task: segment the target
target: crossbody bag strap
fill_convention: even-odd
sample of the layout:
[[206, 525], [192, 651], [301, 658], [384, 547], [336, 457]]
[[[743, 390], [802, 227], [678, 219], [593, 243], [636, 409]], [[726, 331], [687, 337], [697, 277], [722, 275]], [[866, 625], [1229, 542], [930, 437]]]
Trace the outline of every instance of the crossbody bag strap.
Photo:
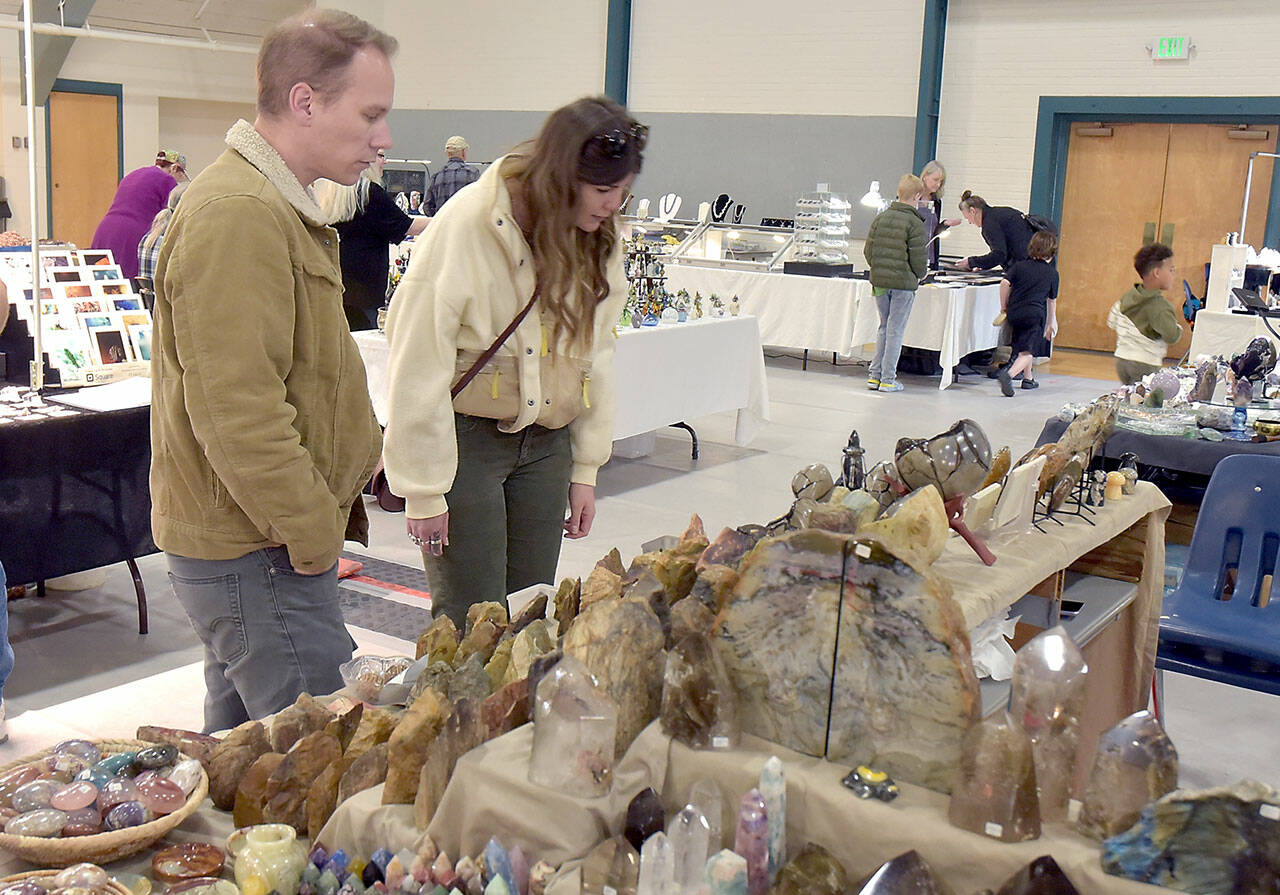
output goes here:
[[456, 398], [466, 387], [497, 352], [530, 312], [540, 293], [540, 288], [535, 288], [533, 294], [525, 306], [474, 363], [454, 384], [451, 389], [451, 399]]

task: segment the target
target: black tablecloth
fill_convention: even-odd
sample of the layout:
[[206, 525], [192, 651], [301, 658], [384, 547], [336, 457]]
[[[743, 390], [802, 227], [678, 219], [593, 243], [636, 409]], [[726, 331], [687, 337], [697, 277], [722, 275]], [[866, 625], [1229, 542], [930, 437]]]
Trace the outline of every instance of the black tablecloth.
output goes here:
[[[1217, 442], [1182, 437], [1153, 435], [1117, 428], [1104, 446], [1103, 456], [1115, 459], [1127, 452], [1136, 453], [1141, 464], [1167, 469], [1197, 474], [1209, 477], [1219, 461], [1232, 454], [1253, 453], [1280, 455], [1280, 442], [1267, 442], [1259, 443], [1228, 440]], [[1058, 441], [1068, 424], [1054, 417], [1047, 420], [1037, 441], [1037, 445]]]
[[150, 463], [149, 407], [0, 424], [0, 557], [10, 584], [27, 583], [106, 565], [156, 552], [150, 529], [149, 467]]

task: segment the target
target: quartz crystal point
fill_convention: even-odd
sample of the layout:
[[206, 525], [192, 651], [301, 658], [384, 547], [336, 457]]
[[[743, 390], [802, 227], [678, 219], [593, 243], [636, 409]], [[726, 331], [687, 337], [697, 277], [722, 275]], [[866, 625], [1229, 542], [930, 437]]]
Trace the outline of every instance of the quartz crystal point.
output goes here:
[[1036, 859], [1009, 878], [995, 895], [1081, 895], [1077, 889], [1051, 856], [1045, 855]]
[[1104, 842], [1101, 861], [1104, 872], [1199, 895], [1261, 895], [1280, 891], [1280, 792], [1250, 779], [1230, 786], [1198, 791], [1176, 790], [1144, 808], [1134, 827]]
[[739, 735], [736, 692], [723, 662], [709, 636], [693, 634], [680, 639], [668, 653], [665, 666], [661, 706], [661, 720], [663, 731], [675, 739], [695, 749], [728, 749], [736, 746]]
[[884, 864], [856, 890], [858, 895], [952, 895], [952, 891], [934, 872], [930, 866], [916, 851], [912, 850], [896, 857]]
[[527, 857], [521, 847], [517, 845], [508, 851], [508, 857], [515, 885], [520, 895], [528, 895], [531, 868]]
[[1131, 715], [1101, 736], [1077, 826], [1081, 833], [1099, 839], [1117, 835], [1136, 823], [1143, 807], [1177, 788], [1178, 758], [1174, 746], [1155, 717], [1145, 710]]
[[582, 895], [636, 895], [639, 873], [639, 855], [623, 836], [616, 836], [603, 842], [591, 851], [584, 860], [582, 867]]
[[844, 866], [823, 847], [812, 842], [805, 845], [798, 855], [780, 870], [770, 895], [844, 895], [848, 886], [848, 878]]
[[955, 826], [1008, 842], [1039, 838], [1040, 818], [1037, 798], [1035, 768], [1030, 741], [1026, 734], [1006, 713], [975, 724], [964, 737], [958, 778], [951, 794], [948, 819]]
[[702, 882], [706, 865], [712, 847], [708, 822], [699, 809], [690, 803], [673, 817], [667, 831], [667, 837], [672, 847], [674, 875], [677, 891], [683, 895], [694, 895]]
[[[725, 849], [712, 856], [706, 863], [705, 874], [708, 895], [748, 895], [748, 868], [746, 860], [735, 852]], [[682, 893], [689, 890], [681, 889]]]
[[1045, 821], [1065, 821], [1079, 733], [1080, 717], [1084, 707], [1087, 666], [1083, 656], [1061, 625], [1043, 632], [1032, 639], [1018, 651], [1012, 676], [1010, 713], [1031, 739], [1036, 775], [1041, 819]]
[[769, 822], [766, 805], [758, 789], [751, 789], [743, 797], [740, 804], [734, 851], [746, 860], [748, 869], [748, 895], [765, 895], [769, 887]]
[[675, 870], [673, 846], [664, 832], [658, 831], [648, 838], [641, 850], [639, 878], [637, 890], [638, 895], [672, 895], [675, 891], [674, 876]]
[[578, 659], [566, 655], [538, 684], [534, 717], [534, 731], [529, 774], [530, 782], [586, 798], [608, 794], [611, 782], [617, 717], [616, 709], [596, 685], [594, 679]]
[[660, 797], [651, 787], [643, 790], [634, 797], [628, 806], [625, 820], [624, 835], [636, 850], [641, 850], [645, 842], [655, 833], [662, 831], [665, 827], [665, 813]]
[[485, 865], [491, 879], [501, 877], [511, 895], [518, 895], [519, 889], [512, 868], [509, 856], [507, 851], [496, 838], [491, 838], [486, 845], [484, 852]]
[[709, 854], [718, 851], [723, 847], [723, 830], [724, 800], [718, 784], [713, 779], [703, 778], [694, 783], [690, 791], [688, 804], [699, 811], [706, 820], [709, 830]]
[[768, 847], [770, 879], [774, 879], [786, 860], [786, 780], [783, 764], [777, 756], [772, 756], [766, 762], [760, 775], [758, 790], [766, 807], [768, 826]]

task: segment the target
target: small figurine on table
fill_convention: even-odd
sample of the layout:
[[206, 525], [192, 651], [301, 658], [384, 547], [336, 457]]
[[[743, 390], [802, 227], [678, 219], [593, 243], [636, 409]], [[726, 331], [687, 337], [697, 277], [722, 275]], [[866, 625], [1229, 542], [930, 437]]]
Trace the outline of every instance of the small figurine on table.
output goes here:
[[859, 766], [842, 780], [843, 785], [852, 790], [861, 799], [876, 798], [886, 802], [892, 802], [899, 794], [899, 790], [893, 779], [886, 773], [863, 766]]

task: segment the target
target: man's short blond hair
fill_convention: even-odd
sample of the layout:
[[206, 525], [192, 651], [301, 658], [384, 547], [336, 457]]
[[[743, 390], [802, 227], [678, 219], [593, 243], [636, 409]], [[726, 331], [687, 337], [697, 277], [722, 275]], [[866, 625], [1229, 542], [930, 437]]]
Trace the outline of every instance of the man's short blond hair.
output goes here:
[[321, 97], [337, 95], [347, 88], [347, 67], [356, 53], [367, 47], [374, 47], [389, 58], [396, 52], [399, 43], [395, 38], [356, 16], [335, 9], [308, 9], [278, 23], [265, 37], [257, 56], [258, 112], [268, 116], [281, 116], [288, 107], [290, 90], [298, 83], [306, 83]]
[[897, 197], [899, 201], [906, 202], [910, 201], [914, 199], [924, 192], [924, 184], [920, 177], [913, 174], [906, 174], [900, 180], [897, 189]]

